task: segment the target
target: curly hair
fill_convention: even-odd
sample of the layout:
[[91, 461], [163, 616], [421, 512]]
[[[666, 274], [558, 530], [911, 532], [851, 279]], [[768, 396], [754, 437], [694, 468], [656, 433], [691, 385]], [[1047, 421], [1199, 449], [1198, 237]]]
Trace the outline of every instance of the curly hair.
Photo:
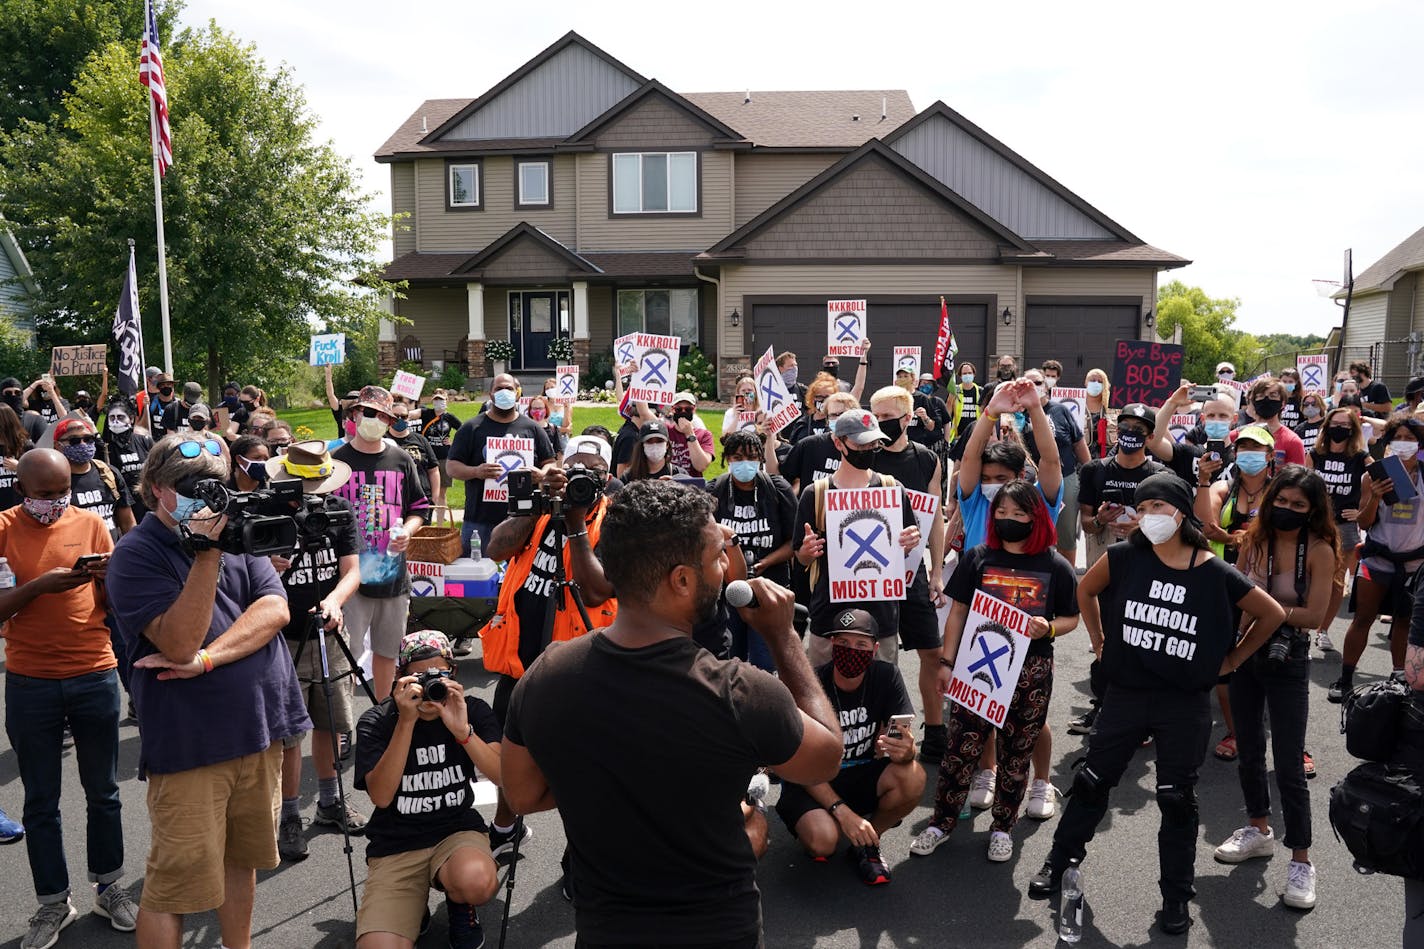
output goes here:
[[674, 482], [651, 479], [631, 482], [609, 502], [597, 553], [606, 577], [620, 601], [647, 604], [655, 598], [668, 574], [679, 565], [698, 566], [706, 552], [707, 540], [703, 530], [712, 522], [714, 507], [711, 495]]
[[754, 458], [761, 458], [764, 452], [764, 442], [762, 436], [752, 431], [735, 431], [729, 433], [721, 439], [724, 460], [739, 454], [747, 454]]

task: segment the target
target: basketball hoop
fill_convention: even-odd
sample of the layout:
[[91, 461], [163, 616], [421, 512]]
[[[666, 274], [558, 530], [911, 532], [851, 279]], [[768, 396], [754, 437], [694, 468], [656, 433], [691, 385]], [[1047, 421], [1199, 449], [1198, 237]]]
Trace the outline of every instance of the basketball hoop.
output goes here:
[[1324, 298], [1330, 298], [1340, 289], [1341, 285], [1339, 281], [1323, 280], [1316, 279], [1312, 281], [1318, 296]]

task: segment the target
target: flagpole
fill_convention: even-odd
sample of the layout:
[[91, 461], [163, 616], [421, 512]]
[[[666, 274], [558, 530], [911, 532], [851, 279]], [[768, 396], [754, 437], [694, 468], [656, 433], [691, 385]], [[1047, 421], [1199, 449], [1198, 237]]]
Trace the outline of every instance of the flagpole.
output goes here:
[[166, 265], [166, 255], [159, 147], [156, 110], [153, 95], [147, 95], [150, 117], [150, 134], [153, 170], [154, 198], [156, 222], [156, 233], [161, 322], [165, 372], [171, 376], [173, 368]]
[[[146, 354], [144, 344], [141, 317], [135, 309], [135, 321], [139, 343], [140, 365], [140, 374], [147, 365]], [[132, 237], [127, 239], [130, 252], [130, 257], [128, 277], [133, 282], [133, 286], [137, 288], [135, 241]]]

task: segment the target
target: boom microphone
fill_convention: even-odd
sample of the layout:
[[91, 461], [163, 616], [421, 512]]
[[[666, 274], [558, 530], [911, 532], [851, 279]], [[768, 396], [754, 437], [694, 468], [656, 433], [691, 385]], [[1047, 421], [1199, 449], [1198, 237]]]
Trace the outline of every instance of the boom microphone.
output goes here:
[[760, 606], [754, 591], [748, 582], [741, 580], [734, 580], [727, 585], [724, 596], [727, 603], [735, 608], [756, 608]]

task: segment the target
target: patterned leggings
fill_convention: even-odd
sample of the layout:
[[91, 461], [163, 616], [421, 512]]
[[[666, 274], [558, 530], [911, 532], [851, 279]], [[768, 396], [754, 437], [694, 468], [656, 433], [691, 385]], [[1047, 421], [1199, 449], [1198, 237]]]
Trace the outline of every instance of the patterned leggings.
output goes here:
[[[1016, 822], [1029, 776], [1032, 752], [1046, 718], [1052, 687], [1053, 661], [1051, 657], [1028, 656], [1025, 662], [997, 743], [996, 793], [991, 812], [993, 830], [1009, 833]], [[932, 823], [948, 834], [954, 830], [987, 739], [994, 729], [986, 720], [954, 703], [948, 723], [946, 752], [940, 766]]]

